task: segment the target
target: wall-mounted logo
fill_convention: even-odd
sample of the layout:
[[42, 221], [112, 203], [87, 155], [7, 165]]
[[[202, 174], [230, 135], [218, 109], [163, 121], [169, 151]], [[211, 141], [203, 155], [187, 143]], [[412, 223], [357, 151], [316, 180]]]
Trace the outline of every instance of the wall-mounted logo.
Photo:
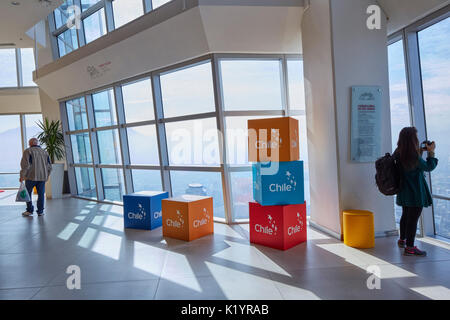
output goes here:
[[96, 66], [94, 65], [88, 65], [86, 69], [91, 79], [95, 79], [103, 76], [106, 72], [110, 71], [111, 61], [108, 61], [106, 62]]
[[138, 206], [138, 211], [137, 213], [129, 212], [127, 216], [128, 216], [128, 219], [133, 220], [144, 220], [146, 217], [146, 213], [144, 208], [142, 204], [139, 203]]
[[173, 227], [175, 228], [182, 229], [184, 226], [184, 219], [183, 214], [179, 211], [181, 210], [176, 210], [176, 215], [177, 215], [176, 219], [171, 219], [169, 217], [166, 221], [166, 225], [169, 227]]
[[264, 226], [260, 224], [255, 224], [255, 231], [259, 233], [261, 233], [272, 236], [276, 236], [277, 235], [278, 227], [275, 219], [269, 214], [267, 216], [267, 224]]

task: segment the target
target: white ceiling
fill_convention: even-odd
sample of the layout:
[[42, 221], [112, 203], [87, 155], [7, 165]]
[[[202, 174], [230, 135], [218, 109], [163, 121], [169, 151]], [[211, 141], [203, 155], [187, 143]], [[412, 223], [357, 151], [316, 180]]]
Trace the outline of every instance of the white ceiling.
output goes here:
[[17, 6], [15, 6], [10, 3], [14, 0], [0, 0], [0, 44], [9, 43], [14, 43], [16, 47], [33, 47], [35, 42], [24, 33], [31, 28], [37, 23], [45, 18], [50, 12], [61, 4], [64, 0], [51, 0], [51, 4], [47, 6], [42, 4], [40, 0], [15, 0], [21, 4]]

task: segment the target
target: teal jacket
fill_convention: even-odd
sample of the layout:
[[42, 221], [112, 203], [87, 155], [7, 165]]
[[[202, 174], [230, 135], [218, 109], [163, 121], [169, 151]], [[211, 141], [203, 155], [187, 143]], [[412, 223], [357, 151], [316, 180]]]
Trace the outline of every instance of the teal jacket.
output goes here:
[[415, 207], [429, 207], [432, 203], [432, 197], [427, 182], [426, 183], [424, 172], [430, 172], [435, 169], [439, 161], [434, 157], [428, 156], [425, 162], [422, 157], [419, 157], [419, 162], [416, 168], [409, 170], [403, 169], [403, 180], [401, 190], [397, 195], [396, 203], [400, 206]]

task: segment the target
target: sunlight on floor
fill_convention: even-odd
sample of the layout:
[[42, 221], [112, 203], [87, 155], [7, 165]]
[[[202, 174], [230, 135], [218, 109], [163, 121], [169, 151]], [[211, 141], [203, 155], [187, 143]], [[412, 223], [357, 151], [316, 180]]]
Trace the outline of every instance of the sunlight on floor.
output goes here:
[[417, 275], [403, 269], [388, 262], [381, 259], [375, 257], [360, 250], [353, 248], [349, 247], [342, 243], [338, 243], [334, 244], [317, 244], [317, 246], [334, 254], [343, 258], [348, 262], [364, 270], [369, 266], [376, 265], [380, 267], [381, 271], [380, 279], [385, 279], [405, 277], [417, 277]]
[[99, 232], [96, 240], [92, 247], [92, 251], [111, 258], [117, 260], [119, 259], [120, 255], [122, 241], [122, 237], [105, 232]]
[[98, 232], [96, 229], [92, 228], [87, 228], [78, 243], [79, 246], [85, 248], [90, 248], [91, 245]]
[[450, 298], [450, 291], [448, 288], [441, 286], [425, 286], [423, 287], [415, 287], [409, 288], [412, 290], [422, 295], [434, 300], [449, 300]]
[[69, 240], [73, 234], [77, 229], [80, 225], [75, 223], [69, 222], [66, 227], [59, 233], [57, 237], [63, 240]]
[[133, 247], [134, 247], [133, 256], [133, 266], [136, 268], [149, 273], [159, 276], [161, 272], [163, 262], [166, 254], [166, 250], [139, 242], [134, 242]]

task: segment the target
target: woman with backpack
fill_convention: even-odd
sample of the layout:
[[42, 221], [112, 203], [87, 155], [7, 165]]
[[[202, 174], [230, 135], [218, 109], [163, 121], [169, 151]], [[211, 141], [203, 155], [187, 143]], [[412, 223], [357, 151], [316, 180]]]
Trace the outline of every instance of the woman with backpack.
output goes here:
[[[429, 188], [425, 179], [424, 172], [430, 172], [435, 169], [439, 161], [435, 157], [435, 142], [427, 142], [421, 148], [417, 135], [417, 129], [414, 127], [404, 127], [400, 133], [397, 148], [393, 154], [400, 165], [403, 175], [402, 183], [400, 191], [397, 195], [396, 204], [402, 207], [402, 216], [400, 222], [400, 238], [398, 241], [398, 246], [405, 249], [403, 255], [414, 256], [426, 256], [426, 252], [418, 249], [414, 244], [418, 221], [424, 206], [425, 207], [432, 205], [432, 197]], [[427, 151], [427, 156], [426, 161], [422, 158], [423, 151]]]

